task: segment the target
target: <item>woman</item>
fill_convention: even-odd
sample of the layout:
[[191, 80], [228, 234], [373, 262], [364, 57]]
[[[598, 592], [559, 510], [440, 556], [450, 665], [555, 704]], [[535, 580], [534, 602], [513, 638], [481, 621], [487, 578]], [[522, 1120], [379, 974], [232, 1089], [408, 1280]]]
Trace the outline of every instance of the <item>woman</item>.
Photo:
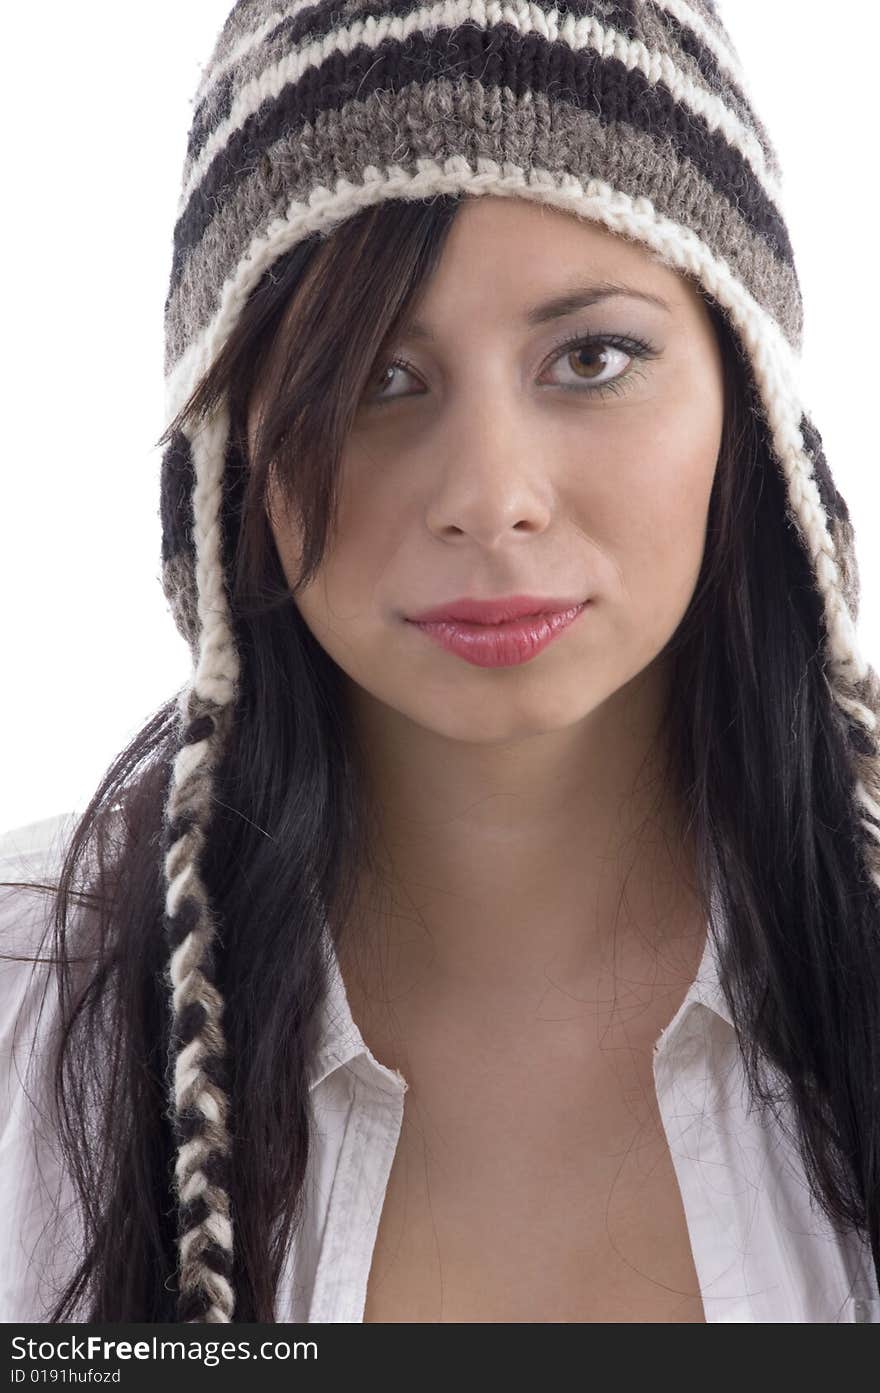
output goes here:
[[[163, 587], [193, 657], [193, 677], [118, 758], [65, 843], [54, 920], [57, 1004], [32, 1059], [52, 1076], [61, 1158], [83, 1233], [48, 1307], [48, 1320], [808, 1321], [877, 1319], [880, 1242], [877, 679], [857, 648], [858, 576], [851, 523], [797, 389], [802, 302], [779, 199], [780, 168], [715, 7], [704, 0], [592, 0], [561, 10], [461, 8], [440, 29], [417, 10], [380, 16], [256, 1], [233, 8], [196, 94], [166, 307], [168, 418], [162, 473]], [[41, 922], [21, 884], [3, 902], [9, 926]], [[32, 1022], [35, 975], [6, 1019]], [[24, 1197], [17, 1194], [7, 1223], [22, 1247]], [[22, 1153], [29, 1136], [22, 1108], [8, 1134]]]

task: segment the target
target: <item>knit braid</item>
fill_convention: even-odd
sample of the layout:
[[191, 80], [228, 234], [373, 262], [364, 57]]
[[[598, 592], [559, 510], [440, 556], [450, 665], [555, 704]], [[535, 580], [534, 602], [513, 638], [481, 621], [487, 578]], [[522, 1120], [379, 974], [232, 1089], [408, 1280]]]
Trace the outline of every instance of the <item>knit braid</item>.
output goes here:
[[223, 450], [215, 447], [226, 436], [227, 420], [223, 412], [191, 442], [196, 481], [194, 535], [203, 644], [194, 682], [182, 693], [178, 707], [185, 724], [166, 806], [163, 844], [166, 882], [165, 930], [171, 956], [167, 975], [173, 1006], [168, 1058], [169, 1090], [173, 1097], [172, 1123], [178, 1152], [174, 1174], [178, 1202], [179, 1291], [178, 1318], [181, 1322], [231, 1322], [235, 1304], [232, 1282], [233, 1230], [229, 1196], [230, 1147], [226, 1045], [222, 1026], [223, 1000], [215, 980], [216, 926], [199, 868], [211, 816], [213, 773], [227, 744], [239, 663], [232, 640], [220, 558], [220, 528]]

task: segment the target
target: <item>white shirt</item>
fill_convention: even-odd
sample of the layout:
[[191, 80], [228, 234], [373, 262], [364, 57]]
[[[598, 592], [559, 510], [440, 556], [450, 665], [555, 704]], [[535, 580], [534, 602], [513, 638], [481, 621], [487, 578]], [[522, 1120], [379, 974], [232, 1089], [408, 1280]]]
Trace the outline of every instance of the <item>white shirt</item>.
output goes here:
[[[801, 1162], [781, 1130], [748, 1111], [745, 1077], [732, 1024], [720, 987], [709, 935], [692, 988], [654, 1046], [653, 1067], [659, 1108], [679, 1186], [707, 1323], [880, 1322], [880, 1303], [868, 1244], [851, 1232], [837, 1232], [811, 1201]], [[287, 1254], [275, 1308], [278, 1322], [362, 1322], [374, 1246], [391, 1168], [401, 1130], [407, 1081], [373, 1057], [354, 1022], [334, 953], [320, 1045], [309, 1077], [315, 1135], [305, 1178], [304, 1219]], [[39, 1126], [21, 1083], [30, 1038], [41, 1044], [52, 1024], [56, 998], [51, 984], [43, 1021], [36, 1028], [34, 1014], [44, 976], [30, 979], [28, 964], [0, 963], [0, 1321], [41, 1321], [50, 1307], [50, 1281], [70, 1272], [79, 1230], [70, 1210], [55, 1224], [49, 1201], [56, 1186], [66, 1205], [75, 1193], [59, 1165], [50, 1126]], [[65, 834], [73, 825], [73, 813], [18, 829], [0, 839], [0, 880], [50, 879], [57, 873]], [[18, 887], [0, 891], [0, 950], [36, 943], [50, 899]], [[33, 1146], [47, 1191], [38, 1183]], [[12, 1061], [12, 1031], [20, 1036]], [[54, 980], [53, 968], [37, 969]]]

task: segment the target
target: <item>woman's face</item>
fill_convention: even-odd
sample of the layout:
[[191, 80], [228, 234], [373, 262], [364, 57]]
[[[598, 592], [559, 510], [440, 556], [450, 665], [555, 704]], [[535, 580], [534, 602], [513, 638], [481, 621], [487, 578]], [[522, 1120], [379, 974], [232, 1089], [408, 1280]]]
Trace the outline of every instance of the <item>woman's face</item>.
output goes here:
[[[338, 531], [314, 581], [295, 600], [313, 636], [355, 684], [356, 696], [454, 740], [492, 743], [577, 724], [648, 668], [674, 634], [693, 594], [703, 555], [708, 508], [722, 432], [724, 402], [721, 354], [707, 307], [691, 283], [641, 248], [587, 221], [523, 200], [487, 196], [465, 200], [415, 315], [430, 337], [402, 332], [363, 399], [343, 457]], [[475, 664], [434, 642], [407, 617], [461, 597], [492, 598], [522, 594], [592, 601], [560, 637], [527, 661], [492, 668]], [[572, 290], [614, 282], [647, 297], [619, 293], [552, 319], [528, 318], [537, 307]], [[300, 546], [291, 525], [276, 516], [269, 498], [278, 555], [290, 580], [295, 575]], [[561, 339], [578, 336], [596, 341], [580, 348], [558, 348]]]

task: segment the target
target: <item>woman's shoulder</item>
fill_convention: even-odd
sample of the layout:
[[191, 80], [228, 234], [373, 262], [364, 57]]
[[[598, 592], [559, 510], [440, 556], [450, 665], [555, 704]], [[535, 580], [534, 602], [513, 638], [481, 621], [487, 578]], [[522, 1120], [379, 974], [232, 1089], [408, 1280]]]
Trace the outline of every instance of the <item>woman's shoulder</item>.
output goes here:
[[41, 882], [59, 868], [70, 837], [77, 820], [75, 812], [66, 812], [28, 823], [0, 832], [0, 885]]
[[[50, 921], [56, 900], [53, 893], [76, 818], [71, 812], [12, 828], [0, 835], [0, 1073], [11, 1075], [14, 1070], [14, 1056], [37, 1027], [35, 1017], [49, 979], [46, 961], [53, 951]], [[10, 1097], [0, 1098], [0, 1117], [11, 1104]]]
[[66, 812], [22, 825], [0, 833], [0, 883], [39, 878], [60, 859], [76, 820], [75, 812]]
[[[15, 827], [0, 834], [0, 1137], [20, 1091], [31, 1078], [30, 1068], [38, 1068], [50, 1056], [60, 1022], [57, 963], [60, 941], [56, 931], [59, 877], [81, 814], [71, 811]], [[80, 982], [79, 954], [87, 967], [91, 917], [82, 905], [79, 876], [74, 876], [64, 916], [63, 942], [74, 961], [66, 980], [72, 985]]]
[[69, 812], [13, 828], [0, 835], [0, 1141], [5, 1161], [0, 1178], [0, 1247], [5, 1257], [0, 1269], [0, 1320], [43, 1320], [50, 1305], [53, 1268], [67, 1253], [67, 1218], [72, 1195], [56, 1148], [57, 1126], [52, 1107], [52, 1048], [59, 1019], [57, 991], [52, 960], [57, 947], [51, 929], [57, 881], [78, 815]]
[[20, 958], [31, 954], [40, 942], [55, 897], [42, 887], [55, 887], [75, 820], [74, 813], [64, 813], [16, 827], [0, 834], [0, 970], [0, 1011], [4, 1010], [3, 981], [9, 979]]

